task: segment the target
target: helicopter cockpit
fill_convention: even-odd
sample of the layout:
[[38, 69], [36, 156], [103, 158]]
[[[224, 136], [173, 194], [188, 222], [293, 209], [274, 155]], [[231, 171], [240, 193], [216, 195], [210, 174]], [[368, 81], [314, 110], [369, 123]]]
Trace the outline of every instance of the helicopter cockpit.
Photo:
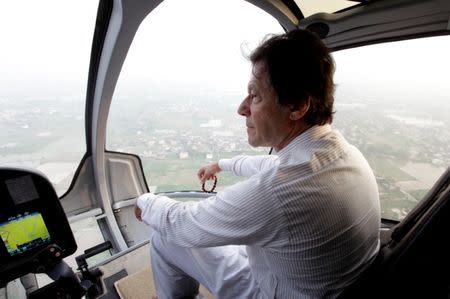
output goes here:
[[[376, 176], [382, 209], [381, 238], [386, 237], [378, 268], [364, 276], [358, 288], [343, 294], [343, 298], [365, 297], [393, 294], [388, 287], [395, 286], [399, 295], [416, 297], [421, 286], [424, 297], [433, 297], [430, 289], [448, 295], [448, 275], [440, 275], [435, 269], [450, 270], [446, 245], [450, 175], [449, 87], [447, 83], [450, 46], [450, 0], [339, 0], [327, 1], [281, 0], [188, 1], [178, 0], [113, 0], [60, 2], [51, 0], [34, 2], [3, 1], [0, 11], [3, 44], [0, 55], [0, 298], [146, 298], [155, 295], [149, 253], [151, 229], [136, 220], [134, 213], [136, 198], [146, 192], [163, 194], [181, 201], [200, 201], [212, 195], [201, 191], [195, 172], [205, 163], [242, 154], [266, 154], [270, 149], [251, 149], [246, 141], [245, 124], [236, 112], [249, 71], [244, 51], [265, 34], [301, 28], [316, 32], [332, 51], [336, 62], [336, 116], [333, 125], [366, 156]], [[412, 238], [419, 249], [400, 261], [406, 266], [399, 277], [397, 258], [410, 248]], [[234, 177], [223, 173], [218, 182], [218, 191], [239, 181]], [[426, 228], [430, 231], [425, 239], [419, 233]], [[17, 281], [20, 291], [9, 290]], [[411, 260], [425, 266], [416, 268]], [[426, 273], [426, 281], [418, 273]], [[39, 281], [43, 277], [52, 281]]]

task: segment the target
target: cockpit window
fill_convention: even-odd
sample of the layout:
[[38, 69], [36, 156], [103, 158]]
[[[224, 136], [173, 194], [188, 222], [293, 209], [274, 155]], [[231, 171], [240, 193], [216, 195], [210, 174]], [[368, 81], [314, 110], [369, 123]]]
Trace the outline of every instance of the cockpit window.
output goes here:
[[42, 1], [2, 1], [0, 8], [1, 45], [0, 50], [0, 164], [32, 167], [45, 173], [54, 185], [58, 195], [62, 195], [68, 188], [78, 165], [86, 149], [84, 134], [84, 120], [85, 98], [91, 45], [98, 1], [70, 1], [44, 0]]
[[336, 113], [334, 126], [341, 131], [348, 141], [358, 147], [368, 160], [376, 175], [380, 194], [383, 217], [396, 220], [404, 218], [411, 209], [419, 202], [440, 176], [450, 165], [450, 134], [449, 130], [450, 88], [448, 81], [449, 59], [444, 59], [450, 52], [450, 36], [442, 36], [374, 45], [342, 51], [333, 54], [337, 65], [335, 77], [336, 86]]
[[[122, 70], [111, 106], [108, 122], [106, 145], [108, 150], [127, 152], [137, 154], [141, 157], [148, 184], [152, 192], [191, 190], [202, 190], [196, 175], [198, 168], [206, 163], [239, 154], [269, 153], [267, 148], [254, 149], [248, 145], [244, 118], [237, 114], [238, 105], [246, 95], [251, 68], [244, 54], [255, 47], [267, 33], [282, 33], [282, 28], [276, 20], [260, 9], [244, 1], [237, 0], [221, 1], [199, 0], [194, 1], [168, 0], [160, 4], [142, 23], [135, 37]], [[221, 174], [217, 189], [236, 181], [234, 177]]]
[[315, 0], [294, 0], [300, 9], [304, 17], [307, 17], [313, 14], [322, 12], [329, 13], [333, 13], [359, 4], [359, 2], [365, 2], [363, 1], [336, 0], [319, 1]]

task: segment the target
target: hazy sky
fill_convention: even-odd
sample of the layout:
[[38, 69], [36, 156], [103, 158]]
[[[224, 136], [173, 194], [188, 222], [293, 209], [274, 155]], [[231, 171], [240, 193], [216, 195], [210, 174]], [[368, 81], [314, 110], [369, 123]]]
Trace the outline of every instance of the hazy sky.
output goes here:
[[241, 90], [246, 93], [246, 86], [250, 72], [250, 67], [242, 52], [248, 51], [254, 48], [267, 33], [281, 33], [282, 29], [278, 22], [271, 16], [250, 4], [241, 0], [214, 1], [208, 0], [194, 1], [202, 8], [195, 11], [188, 1], [178, 1], [164, 1], [141, 25], [130, 49], [119, 82], [119, 88], [126, 84], [133, 86], [139, 85], [143, 86], [150, 82], [167, 85], [184, 85], [213, 90]]
[[45, 93], [54, 94], [53, 90], [66, 86], [74, 86], [76, 90], [85, 89], [89, 60], [90, 46], [94, 29], [97, 3], [91, 0], [67, 1], [15, 1], [1, 0], [0, 5], [0, 35], [2, 40], [0, 50], [0, 97], [9, 94], [29, 95]]
[[[142, 24], [131, 47], [118, 84], [118, 91], [121, 95], [130, 91], [155, 85], [164, 86], [189, 86], [227, 92], [245, 91], [249, 73], [249, 66], [242, 54], [242, 49], [251, 50], [266, 33], [281, 32], [281, 28], [275, 20], [254, 6], [242, 0], [199, 0], [195, 1], [175, 0], [165, 0]], [[14, 94], [20, 96], [71, 96], [82, 98], [85, 93], [90, 51], [98, 2], [92, 0], [66, 1], [55, 0], [31, 1], [12, 1], [2, 0], [0, 4], [0, 35], [2, 39], [0, 50], [0, 98]], [[337, 68], [336, 81], [343, 84], [351, 83], [356, 87], [381, 89], [402, 86], [406, 91], [426, 90], [431, 93], [442, 88], [449, 94], [448, 79], [450, 44], [449, 36], [424, 40], [419, 40], [389, 45], [380, 45], [336, 53]], [[201, 9], [195, 9], [192, 3], [196, 3]]]
[[437, 37], [383, 44], [346, 50], [333, 54], [338, 65], [334, 81], [338, 84], [335, 98], [346, 101], [358, 99], [348, 99], [349, 94], [356, 94], [359, 99], [386, 100], [395, 100], [394, 104], [403, 103], [421, 103], [421, 105], [439, 107], [447, 109], [450, 107], [450, 87], [449, 80], [450, 60], [447, 55], [450, 51], [450, 36]]
[[[233, 73], [233, 77], [248, 78], [247, 63], [241, 54], [241, 44], [247, 42], [255, 44], [268, 32], [281, 32], [281, 26], [272, 18], [254, 6], [242, 0], [199, 0], [195, 1], [173, 0], [165, 0], [143, 23], [130, 50], [125, 66], [123, 79], [131, 83], [150, 79], [162, 82], [178, 81], [227, 86], [227, 74]], [[53, 0], [35, 1], [5, 1], [0, 3], [0, 35], [2, 39], [0, 50], [0, 89], [4, 95], [16, 91], [20, 94], [27, 93], [24, 88], [28, 90], [30, 94], [52, 92], [52, 90], [67, 87], [77, 90], [81, 88], [85, 91], [91, 45], [98, 2], [92, 0], [68, 1]], [[186, 2], [197, 3], [198, 11]], [[214, 75], [210, 74], [212, 70], [223, 69]]]

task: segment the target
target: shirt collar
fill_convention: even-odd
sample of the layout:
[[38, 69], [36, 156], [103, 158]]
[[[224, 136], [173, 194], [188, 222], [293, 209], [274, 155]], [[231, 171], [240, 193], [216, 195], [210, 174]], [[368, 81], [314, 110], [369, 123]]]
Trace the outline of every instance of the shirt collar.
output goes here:
[[331, 132], [331, 128], [330, 124], [320, 125], [316, 125], [306, 130], [295, 138], [287, 145], [284, 148], [277, 152], [274, 152], [280, 157], [280, 161], [284, 161], [290, 157], [292, 151], [300, 149], [308, 149], [310, 144], [314, 141], [321, 138], [328, 133]]

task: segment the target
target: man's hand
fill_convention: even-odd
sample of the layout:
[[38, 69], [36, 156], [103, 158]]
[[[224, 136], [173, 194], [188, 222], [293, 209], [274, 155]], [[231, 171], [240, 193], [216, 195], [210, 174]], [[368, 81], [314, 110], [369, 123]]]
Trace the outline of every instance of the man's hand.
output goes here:
[[202, 167], [198, 170], [197, 175], [202, 184], [203, 183], [205, 183], [205, 181], [206, 181], [213, 178], [217, 173], [221, 171], [221, 170], [217, 162], [213, 162]]
[[135, 216], [138, 221], [142, 221], [141, 215], [142, 217], [142, 212], [140, 208], [137, 206], [137, 202], [134, 207], [134, 210]]

